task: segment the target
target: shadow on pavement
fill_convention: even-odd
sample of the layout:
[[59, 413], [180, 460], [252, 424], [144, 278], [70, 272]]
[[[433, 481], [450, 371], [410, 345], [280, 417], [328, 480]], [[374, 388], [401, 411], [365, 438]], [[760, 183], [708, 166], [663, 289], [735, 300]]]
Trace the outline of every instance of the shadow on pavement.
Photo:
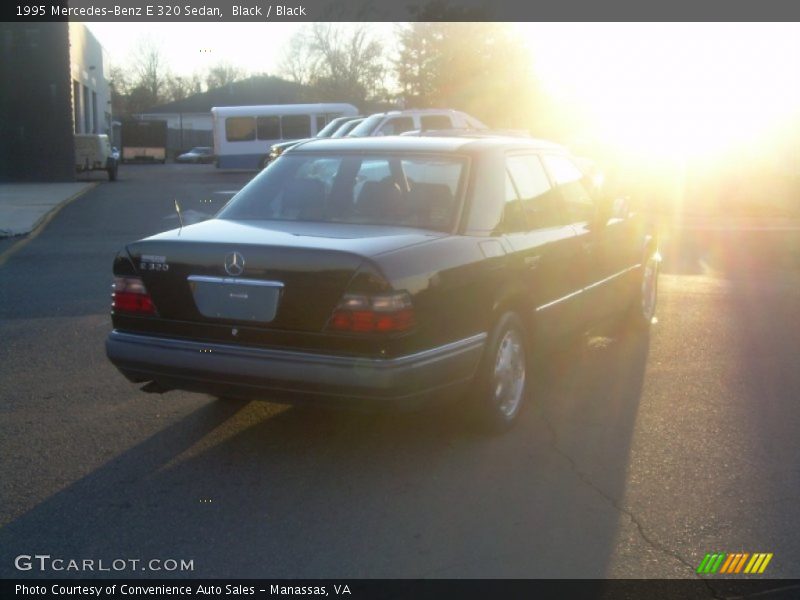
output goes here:
[[44, 553], [65, 558], [168, 558], [194, 560], [193, 573], [111, 572], [108, 576], [272, 577], [602, 577], [606, 573], [622, 528], [618, 504], [625, 491], [631, 437], [637, 414], [648, 351], [648, 336], [625, 333], [592, 335], [558, 352], [537, 367], [541, 377], [532, 390], [533, 401], [515, 429], [503, 436], [485, 437], [469, 431], [457, 416], [458, 407], [407, 414], [391, 413], [370, 414], [291, 408], [276, 413], [274, 404], [212, 401], [56, 494], [0, 530], [2, 577], [92, 577], [98, 574], [15, 572], [12, 558], [18, 554]]
[[797, 278], [775, 277], [768, 279], [755, 275], [736, 284], [726, 304], [719, 307], [730, 315], [736, 366], [731, 375], [741, 391], [741, 400], [726, 407], [730, 418], [736, 420], [738, 451], [728, 459], [732, 479], [730, 489], [735, 490], [740, 502], [723, 516], [734, 524], [734, 540], [747, 548], [768, 548], [776, 557], [768, 572], [774, 577], [798, 577], [800, 552], [800, 453], [800, 404], [800, 372], [797, 359], [800, 354], [800, 329], [797, 310], [800, 305], [800, 289]]

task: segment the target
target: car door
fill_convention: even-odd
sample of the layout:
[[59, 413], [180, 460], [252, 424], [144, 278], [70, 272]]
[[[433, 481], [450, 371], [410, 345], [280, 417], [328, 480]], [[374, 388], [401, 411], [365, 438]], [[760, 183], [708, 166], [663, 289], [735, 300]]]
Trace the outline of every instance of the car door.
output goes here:
[[548, 154], [544, 156], [544, 162], [562, 200], [567, 220], [577, 234], [583, 291], [581, 300], [583, 316], [591, 322], [613, 313], [628, 296], [625, 292], [626, 276], [632, 268], [630, 223], [627, 218], [603, 213], [596, 194], [592, 190], [590, 183], [571, 158], [565, 155]]
[[580, 273], [575, 260], [579, 252], [575, 230], [566, 223], [560, 205], [560, 199], [553, 189], [539, 157], [534, 153], [513, 153], [506, 156], [507, 200], [517, 197], [522, 214], [519, 219], [525, 229], [509, 236], [509, 241], [521, 258], [522, 272], [529, 298], [529, 306], [537, 323], [536, 332], [542, 339], [551, 339], [565, 334], [574, 328], [579, 320], [577, 300], [581, 288]]

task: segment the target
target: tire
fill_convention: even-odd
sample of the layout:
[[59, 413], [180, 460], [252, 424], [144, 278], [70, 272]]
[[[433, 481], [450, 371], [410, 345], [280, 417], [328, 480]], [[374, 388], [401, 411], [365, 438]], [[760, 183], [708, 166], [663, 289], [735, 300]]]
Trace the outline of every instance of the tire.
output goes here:
[[639, 272], [629, 307], [626, 321], [636, 329], [642, 331], [648, 331], [654, 319], [657, 301], [659, 262], [656, 251], [646, 257]]
[[487, 432], [496, 433], [507, 430], [515, 423], [524, 403], [527, 387], [527, 357], [526, 330], [520, 318], [514, 312], [506, 312], [497, 321], [488, 339], [476, 378], [471, 400], [475, 422], [480, 429]]

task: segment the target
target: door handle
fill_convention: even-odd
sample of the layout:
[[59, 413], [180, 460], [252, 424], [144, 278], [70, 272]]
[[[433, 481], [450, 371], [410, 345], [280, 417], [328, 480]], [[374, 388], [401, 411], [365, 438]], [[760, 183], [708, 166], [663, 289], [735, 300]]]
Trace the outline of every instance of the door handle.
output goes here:
[[583, 252], [588, 253], [592, 252], [593, 249], [595, 245], [593, 242], [582, 242], [581, 245]]
[[537, 268], [541, 259], [541, 255], [536, 255], [534, 256], [526, 256], [524, 259], [524, 263], [528, 268], [533, 269]]

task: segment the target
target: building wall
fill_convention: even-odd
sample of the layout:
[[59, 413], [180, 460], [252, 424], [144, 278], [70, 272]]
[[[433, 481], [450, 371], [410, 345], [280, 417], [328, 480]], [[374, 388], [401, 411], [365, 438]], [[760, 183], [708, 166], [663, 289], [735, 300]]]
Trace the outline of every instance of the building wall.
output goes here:
[[69, 54], [69, 31], [67, 23], [0, 23], [0, 181], [73, 181], [75, 177]]
[[110, 66], [103, 48], [87, 28], [82, 23], [69, 23], [70, 47], [70, 70], [74, 129], [74, 133], [96, 133], [112, 135], [110, 88], [108, 84]]
[[75, 177], [73, 133], [111, 133], [110, 91], [107, 80], [109, 66], [101, 45], [82, 23], [0, 23], [0, 181], [73, 181]]

